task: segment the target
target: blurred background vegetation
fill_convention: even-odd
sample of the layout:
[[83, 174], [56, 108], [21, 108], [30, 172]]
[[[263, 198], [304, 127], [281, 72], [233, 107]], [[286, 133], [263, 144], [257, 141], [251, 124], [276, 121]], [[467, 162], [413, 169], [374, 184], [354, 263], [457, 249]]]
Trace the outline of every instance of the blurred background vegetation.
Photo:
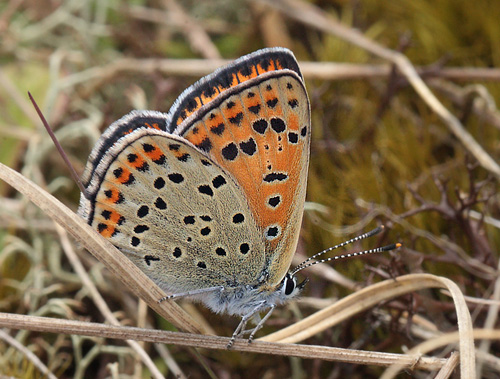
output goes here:
[[[79, 174], [93, 145], [108, 125], [133, 109], [152, 109], [166, 112], [182, 90], [221, 63], [217, 59], [233, 59], [263, 47], [282, 46], [290, 48], [301, 62], [334, 62], [379, 67], [389, 63], [353, 45], [280, 12], [269, 1], [117, 0], [6, 0], [0, 3], [0, 161], [29, 177], [76, 211], [80, 194], [28, 101], [27, 90], [34, 95]], [[313, 131], [307, 208], [298, 250], [308, 256], [382, 223], [389, 227], [381, 237], [353, 247], [357, 250], [401, 240], [405, 247], [398, 252], [337, 263], [335, 269], [361, 286], [399, 275], [422, 272], [445, 276], [456, 282], [468, 296], [480, 301], [469, 303], [475, 327], [483, 327], [489, 307], [481, 299], [499, 300], [493, 286], [498, 282], [500, 203], [497, 177], [480, 165], [401, 75], [356, 75], [319, 78], [312, 68], [304, 72], [311, 103]], [[385, 47], [403, 52], [422, 72], [432, 90], [488, 154], [498, 161], [500, 154], [500, 116], [494, 102], [500, 94], [498, 67], [500, 62], [500, 7], [496, 1], [418, 0], [381, 1], [321, 0], [305, 2], [322, 13]], [[4, 183], [0, 181], [0, 311], [99, 322], [103, 320], [63, 254], [51, 220]], [[402, 315], [416, 315], [433, 322], [440, 332], [456, 330], [455, 312], [449, 296], [433, 289], [388, 302], [306, 342], [313, 344], [399, 353], [425, 338], [410, 332], [411, 316], [401, 323]], [[171, 356], [185, 374], [197, 379], [211, 374], [220, 377], [309, 377], [313, 378], [378, 377], [381, 368], [219, 351], [201, 351], [169, 346]], [[117, 363], [116, 372], [137, 377], [150, 377], [124, 342], [94, 338], [12, 331], [11, 335], [36, 354], [59, 377], [110, 377], [109, 363]], [[113, 311], [124, 325], [138, 325], [137, 299], [120, 290], [121, 286], [84, 250], [79, 255]], [[43, 377], [39, 372], [7, 343], [0, 341], [0, 374], [21, 377]], [[263, 332], [272, 332], [314, 311], [323, 303], [306, 301], [280, 308], [268, 322]], [[308, 271], [312, 280], [304, 296], [322, 299], [337, 299], [354, 290]], [[219, 335], [229, 336], [239, 321], [235, 318], [214, 315], [202, 307], [196, 308]], [[149, 69], [150, 59], [197, 59], [161, 69]], [[163, 373], [172, 375], [154, 344], [144, 346]], [[141, 321], [152, 328], [170, 328], [151, 311]], [[443, 74], [446, 68], [490, 69], [475, 75], [460, 69], [452, 79]], [[500, 343], [488, 345], [488, 353], [499, 358]], [[497, 377], [498, 372], [486, 365], [483, 377]], [[449, 349], [435, 353], [446, 357]]]

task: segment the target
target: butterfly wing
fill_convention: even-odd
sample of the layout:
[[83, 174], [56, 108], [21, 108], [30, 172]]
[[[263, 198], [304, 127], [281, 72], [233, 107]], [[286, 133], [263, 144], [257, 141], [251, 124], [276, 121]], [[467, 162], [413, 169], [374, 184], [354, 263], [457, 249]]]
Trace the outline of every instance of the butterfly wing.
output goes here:
[[305, 198], [310, 139], [310, 113], [308, 96], [296, 60], [290, 51], [280, 48], [263, 50], [249, 55], [203, 79], [186, 90], [169, 112], [175, 126], [171, 132], [180, 135], [210, 156], [216, 162], [233, 176], [242, 189], [258, 228], [258, 237], [264, 241], [265, 247], [266, 265], [269, 269], [267, 283], [270, 288], [278, 285], [287, 272], [297, 245]]
[[[86, 218], [90, 225], [115, 245], [149, 276], [164, 288], [175, 293], [220, 285], [235, 286], [243, 284], [257, 284], [264, 265], [263, 242], [254, 238], [257, 233], [257, 228], [244, 197], [233, 178], [194, 146], [180, 137], [146, 127], [138, 129], [116, 141], [93, 171], [88, 187], [89, 198], [82, 197], [79, 213]], [[119, 130], [127, 124], [136, 125], [139, 119], [160, 117], [157, 113], [137, 112], [117, 122], [112, 128]]]
[[[310, 138], [309, 101], [298, 65], [290, 50], [274, 48], [259, 51], [244, 57], [204, 78], [183, 92], [168, 114], [150, 111], [134, 112], [111, 125], [103, 135], [91, 154], [82, 180], [87, 189], [87, 198], [82, 197], [79, 213], [102, 235], [108, 238], [154, 279], [173, 292], [231, 284], [261, 284], [264, 279], [270, 288], [277, 286], [287, 272], [297, 244], [305, 198]], [[155, 188], [156, 180], [162, 176], [165, 185], [162, 189]], [[200, 186], [213, 194], [209, 202], [205, 202], [207, 194], [199, 191]], [[219, 176], [225, 183], [223, 191], [215, 188]], [[151, 153], [143, 150], [144, 143], [155, 147]], [[174, 183], [178, 176], [173, 174], [183, 175], [183, 183]], [[128, 156], [136, 154], [138, 159], [131, 162]], [[170, 146], [180, 146], [176, 152]]]

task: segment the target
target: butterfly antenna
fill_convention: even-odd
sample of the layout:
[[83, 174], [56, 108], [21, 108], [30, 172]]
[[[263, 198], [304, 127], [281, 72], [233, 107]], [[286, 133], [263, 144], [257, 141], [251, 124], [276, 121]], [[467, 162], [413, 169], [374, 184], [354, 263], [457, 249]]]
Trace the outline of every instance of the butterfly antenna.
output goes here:
[[338, 248], [340, 248], [352, 243], [365, 239], [380, 233], [386, 228], [382, 225], [368, 232], [341, 243], [332, 247], [326, 249], [310, 257], [301, 263], [295, 268], [294, 273], [301, 269], [301, 267], [307, 264], [312, 260], [322, 255]]
[[403, 245], [400, 243], [391, 244], [386, 246], [354, 253], [344, 254], [332, 257], [327, 258], [317, 261], [311, 262], [305, 265], [303, 265], [299, 268], [294, 270], [291, 274], [292, 275], [296, 274], [297, 272], [316, 264], [324, 263], [332, 261], [337, 260], [355, 257], [374, 253], [378, 253], [398, 249]]
[[29, 91], [28, 95], [36, 111], [44, 126], [61, 156], [69, 169], [72, 176], [79, 188], [82, 193], [86, 198], [86, 190], [81, 181], [79, 177], [65, 152], [56, 137], [52, 129], [48, 123], [33, 97]]
[[373, 236], [383, 231], [386, 228], [382, 225], [368, 232], [361, 235], [355, 237], [349, 240], [324, 250], [310, 257], [301, 263], [295, 268], [291, 274], [292, 275], [306, 268], [319, 263], [323, 263], [335, 260], [347, 258], [374, 253], [386, 251], [393, 250], [400, 247], [402, 245], [399, 243], [390, 245], [378, 248], [350, 254], [340, 255], [318, 261], [310, 262], [314, 259], [331, 251], [345, 246], [353, 243]]

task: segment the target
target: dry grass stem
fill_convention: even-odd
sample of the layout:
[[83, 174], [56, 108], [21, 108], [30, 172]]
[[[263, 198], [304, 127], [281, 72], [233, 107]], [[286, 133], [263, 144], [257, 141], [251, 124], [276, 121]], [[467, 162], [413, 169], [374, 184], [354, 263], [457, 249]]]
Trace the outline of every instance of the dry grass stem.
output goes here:
[[[53, 319], [44, 317], [19, 315], [0, 313], [0, 326], [15, 329], [20, 329], [44, 332], [61, 333], [121, 339], [131, 339], [152, 342], [209, 349], [226, 349], [229, 338], [212, 336], [127, 327], [68, 320]], [[366, 365], [387, 366], [398, 364], [415, 369], [428, 370], [438, 370], [445, 364], [446, 360], [437, 358], [374, 352], [360, 351], [330, 347], [254, 341], [251, 345], [245, 340], [236, 340], [231, 350], [243, 352], [251, 352], [255, 353], [297, 357], [308, 359], [319, 359], [329, 361], [335, 361]]]

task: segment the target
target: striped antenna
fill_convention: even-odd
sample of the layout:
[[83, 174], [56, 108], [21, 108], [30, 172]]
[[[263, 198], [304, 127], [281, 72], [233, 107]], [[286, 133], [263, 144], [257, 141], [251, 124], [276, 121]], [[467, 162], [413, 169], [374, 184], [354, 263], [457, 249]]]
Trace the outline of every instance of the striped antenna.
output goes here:
[[368, 250], [348, 254], [344, 254], [316, 261], [310, 262], [314, 259], [331, 251], [345, 246], [350, 244], [373, 236], [383, 231], [385, 227], [383, 225], [376, 228], [371, 231], [355, 237], [349, 240], [324, 250], [310, 257], [301, 263], [292, 271], [290, 275], [293, 275], [302, 270], [316, 264], [322, 263], [348, 258], [364, 255], [383, 252], [392, 250], [400, 248], [402, 246], [401, 243], [390, 244], [386, 246]]
[[69, 159], [56, 137], [52, 129], [48, 123], [33, 97], [29, 91], [28, 95], [36, 111], [44, 126], [61, 156], [69, 169], [74, 181], [75, 181], [79, 188], [82, 194], [87, 198], [86, 190], [81, 181], [79, 177]]

